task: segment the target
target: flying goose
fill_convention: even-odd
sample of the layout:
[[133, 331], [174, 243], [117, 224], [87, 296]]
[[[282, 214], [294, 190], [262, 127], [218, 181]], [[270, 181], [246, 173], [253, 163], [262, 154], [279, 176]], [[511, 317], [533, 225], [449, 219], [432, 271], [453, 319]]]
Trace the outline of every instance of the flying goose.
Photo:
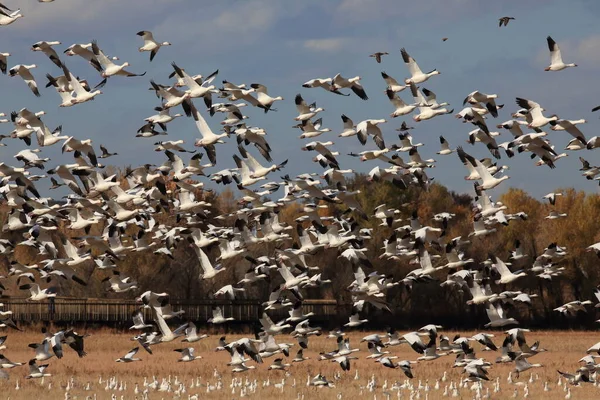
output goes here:
[[339, 73], [334, 76], [330, 90], [330, 91], [334, 91], [343, 88], [350, 88], [357, 96], [363, 100], [368, 100], [368, 97], [363, 87], [359, 82], [361, 78], [358, 76], [351, 78], [344, 78]]
[[435, 69], [427, 73], [423, 73], [417, 64], [414, 58], [411, 57], [403, 47], [401, 53], [403, 60], [407, 66], [411, 75], [410, 78], [405, 79], [405, 84], [418, 84], [427, 81], [431, 76], [440, 74], [440, 72]]
[[188, 348], [175, 349], [174, 351], [182, 353], [181, 354], [181, 358], [177, 360], [179, 361], [177, 362], [190, 362], [201, 358], [203, 357], [194, 355], [194, 348], [190, 347], [186, 347]]
[[216, 306], [212, 308], [212, 317], [207, 320], [208, 323], [217, 324], [222, 324], [228, 321], [232, 321], [235, 319], [232, 317], [224, 318], [222, 312], [221, 308]]
[[416, 107], [417, 109], [417, 104], [406, 104], [392, 89], [388, 87], [386, 94], [393, 106], [394, 104], [395, 110], [389, 116], [393, 118], [411, 113]]
[[376, 58], [375, 59], [377, 63], [381, 63], [382, 56], [390, 54], [387, 52], [376, 52], [368, 56], [374, 58]]
[[31, 359], [29, 362], [29, 373], [26, 377], [26, 379], [42, 378], [44, 377], [51, 376], [51, 374], [47, 373], [45, 373], [45, 371], [48, 366], [48, 364], [44, 365], [39, 365], [39, 367], [36, 363], [36, 359]]
[[268, 95], [268, 90], [266, 86], [256, 83], [249, 85], [254, 89], [257, 94], [257, 100], [263, 107], [266, 114], [271, 108], [274, 102], [277, 101], [284, 100], [283, 96], [272, 97]]
[[433, 118], [436, 116], [446, 114], [450, 114], [454, 112], [454, 109], [447, 110], [446, 108], [432, 108], [430, 104], [427, 103], [427, 101], [421, 92], [415, 85], [413, 82], [409, 82], [410, 87], [413, 98], [415, 103], [419, 109], [419, 114], [414, 116], [413, 119], [414, 121], [419, 122]]
[[344, 96], [350, 96], [350, 94], [346, 94], [342, 93], [337, 89], [332, 87], [333, 78], [316, 78], [308, 81], [303, 84], [302, 83], [302, 87], [309, 88], [315, 88], [320, 87], [329, 92]]
[[63, 62], [62, 67], [64, 74], [68, 81], [75, 95], [68, 102], [63, 96], [63, 103], [59, 106], [64, 107], [69, 105], [66, 104], [70, 103], [70, 105], [79, 104], [89, 101], [94, 99], [96, 95], [102, 94], [102, 90], [87, 91], [76, 77], [71, 74], [66, 65]]
[[172, 44], [168, 42], [156, 42], [151, 31], [141, 31], [136, 34], [144, 39], [144, 45], [139, 48], [139, 52], [150, 51], [150, 61], [152, 62], [158, 51], [162, 46], [169, 46]]
[[[21, 14], [21, 10], [19, 9], [16, 10], [11, 12], [11, 11], [4, 7], [2, 11], [2, 9], [0, 9], [0, 26], [5, 26], [11, 24], [17, 20], [19, 18], [21, 18], [25, 16]], [[9, 12], [11, 13], [6, 13]]]
[[126, 355], [115, 360], [116, 362], [127, 363], [137, 361], [141, 361], [141, 359], [139, 358], [134, 358], [134, 357], [139, 350], [139, 346], [129, 351]]
[[31, 50], [34, 51], [41, 51], [47, 56], [48, 56], [53, 63], [60, 68], [63, 66], [56, 52], [51, 46], [58, 45], [62, 43], [59, 41], [40, 41], [33, 44]]
[[30, 70], [38, 66], [34, 64], [29, 65], [17, 65], [13, 67], [9, 71], [9, 76], [13, 77], [19, 75], [25, 82], [29, 87], [36, 97], [40, 97], [41, 95], [38, 89], [37, 84]]
[[356, 127], [357, 135], [360, 143], [364, 146], [366, 143], [368, 136], [371, 135], [374, 141], [378, 147], [382, 150], [386, 149], [384, 140], [382, 132], [378, 125], [388, 122], [384, 119], [369, 119], [359, 122]]
[[442, 136], [439, 137], [440, 140], [441, 150], [436, 153], [436, 154], [443, 155], [447, 155], [451, 154], [456, 150], [449, 147], [449, 144], [446, 139]]
[[295, 102], [299, 115], [294, 119], [297, 121], [303, 121], [310, 120], [320, 112], [325, 110], [320, 107], [316, 107], [316, 103], [308, 105], [299, 93], [295, 97]]
[[516, 18], [512, 17], [507, 16], [499, 18], [499, 27], [506, 26], [507, 26], [510, 20], [514, 20]]
[[103, 70], [100, 75], [104, 78], [107, 78], [111, 76], [123, 76], [130, 77], [139, 76], [143, 76], [147, 73], [145, 72], [141, 74], [130, 73], [124, 69], [130, 65], [127, 61], [121, 65], [117, 65], [112, 62], [112, 60], [107, 57], [98, 46], [97, 42], [93, 40], [92, 45], [92, 51], [97, 60], [101, 66]]
[[27, 300], [34, 301], [40, 301], [45, 300], [49, 298], [56, 297], [57, 293], [55, 287], [51, 287], [40, 289], [40, 286], [36, 283], [30, 283], [32, 284], [27, 284], [19, 286], [19, 290], [29, 290], [31, 295]]
[[4, 53], [0, 52], [0, 71], [4, 74], [6, 75], [7, 73], [7, 58], [12, 54], [8, 53]]
[[563, 62], [560, 49], [557, 43], [549, 36], [547, 36], [547, 41], [548, 47], [551, 53], [551, 65], [547, 67], [543, 70], [548, 71], [559, 71], [565, 69], [569, 67], [577, 67], [577, 64], [572, 63], [566, 64]]
[[407, 85], [401, 85], [397, 80], [390, 76], [385, 72], [381, 72], [381, 75], [386, 83], [388, 89], [393, 91], [395, 93], [400, 92], [406, 89]]
[[211, 84], [219, 73], [219, 69], [215, 71], [208, 76], [202, 81], [200, 77], [195, 79], [187, 74], [184, 69], [180, 68], [173, 62], [172, 65], [176, 74], [183, 80], [188, 89], [184, 92], [191, 98], [197, 98], [202, 97], [207, 108], [212, 108], [212, 91], [215, 90], [215, 86]]

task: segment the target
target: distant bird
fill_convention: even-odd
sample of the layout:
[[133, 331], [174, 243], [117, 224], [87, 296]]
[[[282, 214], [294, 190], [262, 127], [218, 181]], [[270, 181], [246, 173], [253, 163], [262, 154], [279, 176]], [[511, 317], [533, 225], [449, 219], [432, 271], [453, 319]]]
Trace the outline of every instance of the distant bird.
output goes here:
[[172, 44], [168, 42], [161, 42], [163, 43], [156, 42], [151, 31], [141, 31], [136, 34], [144, 39], [144, 45], [138, 49], [140, 52], [144, 52], [149, 51], [150, 53], [150, 61], [152, 61], [156, 55], [161, 46], [169, 46]]
[[377, 52], [372, 54], [368, 57], [374, 57], [377, 63], [381, 63], [381, 60], [382, 56], [390, 54], [387, 52]]
[[118, 155], [118, 153], [109, 153], [107, 149], [102, 145], [100, 145], [100, 150], [101, 148], [102, 154], [97, 158], [102, 158], [100, 159], [107, 158], [113, 156]]
[[566, 64], [563, 62], [560, 49], [557, 43], [548, 35], [547, 40], [548, 47], [551, 53], [551, 64], [544, 71], [559, 71], [565, 69], [569, 67], [577, 67], [577, 64], [573, 63]]
[[514, 20], [516, 18], [512, 17], [507, 16], [499, 18], [499, 27], [506, 26], [507, 26], [510, 20]]
[[448, 37], [443, 37], [445, 38], [442, 38], [443, 43], [444, 42], [448, 40]]

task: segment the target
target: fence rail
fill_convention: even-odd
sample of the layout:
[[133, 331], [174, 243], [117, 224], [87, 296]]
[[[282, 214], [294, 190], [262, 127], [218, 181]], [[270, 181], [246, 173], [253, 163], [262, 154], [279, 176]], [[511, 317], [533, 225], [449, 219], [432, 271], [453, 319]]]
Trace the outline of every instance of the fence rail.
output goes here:
[[[1, 298], [4, 311], [11, 310], [14, 321], [27, 323], [42, 322], [91, 323], [123, 324], [131, 322], [131, 314], [141, 306], [133, 300], [120, 300], [87, 298], [57, 298], [53, 301], [33, 302], [20, 298]], [[203, 322], [212, 317], [212, 308], [217, 305], [221, 308], [225, 317], [232, 317], [237, 321], [243, 323], [250, 323], [258, 320], [262, 314], [264, 308], [259, 300], [237, 300], [233, 301], [221, 300], [180, 301], [173, 300], [171, 304], [174, 311], [184, 310], [182, 318], [199, 322]], [[326, 320], [337, 317], [342, 309], [346, 309], [346, 305], [340, 305], [334, 300], [304, 300], [303, 309], [304, 314], [314, 313], [314, 320]], [[275, 319], [288, 317], [287, 309], [268, 312]], [[150, 313], [146, 310], [146, 318], [150, 318]]]

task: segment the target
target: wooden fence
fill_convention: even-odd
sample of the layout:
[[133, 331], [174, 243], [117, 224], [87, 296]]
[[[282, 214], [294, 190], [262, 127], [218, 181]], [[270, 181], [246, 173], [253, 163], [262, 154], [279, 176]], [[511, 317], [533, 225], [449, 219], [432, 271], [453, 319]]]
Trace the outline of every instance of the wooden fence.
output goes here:
[[[130, 323], [132, 314], [136, 310], [140, 308], [140, 304], [132, 300], [120, 300], [89, 298], [64, 298], [58, 297], [53, 301], [33, 302], [20, 298], [1, 298], [4, 312], [10, 310], [15, 321], [27, 323], [44, 322], [126, 324]], [[212, 317], [212, 308], [216, 306], [221, 307], [224, 317], [232, 317], [240, 323], [249, 323], [258, 321], [264, 308], [258, 300], [237, 300], [233, 301], [221, 300], [179, 301], [173, 300], [171, 304], [174, 311], [183, 310], [182, 319], [189, 320], [201, 323]], [[335, 300], [305, 300], [303, 304], [303, 311], [306, 315], [311, 312], [315, 314], [311, 320], [324, 321], [337, 317], [343, 309], [342, 315], [346, 315], [346, 305], [339, 306]], [[287, 309], [268, 312], [274, 320], [289, 317]], [[151, 319], [149, 310], [145, 310], [146, 318]]]

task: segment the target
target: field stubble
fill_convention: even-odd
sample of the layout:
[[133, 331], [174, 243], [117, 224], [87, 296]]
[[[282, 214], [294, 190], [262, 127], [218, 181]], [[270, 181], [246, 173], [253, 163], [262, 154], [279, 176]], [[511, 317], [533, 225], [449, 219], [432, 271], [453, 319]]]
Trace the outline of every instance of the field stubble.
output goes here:
[[[220, 333], [214, 333], [208, 338], [192, 344], [202, 359], [187, 363], [177, 362], [180, 354], [172, 350], [188, 345], [179, 341], [153, 346], [153, 356], [141, 349], [137, 355], [143, 361], [131, 363], [118, 363], [114, 362], [138, 344], [130, 339], [134, 333], [115, 333], [108, 330], [100, 330], [92, 333], [86, 340], [87, 357], [79, 359], [73, 350], [66, 348], [62, 359], [53, 358], [40, 364], [49, 363], [48, 372], [53, 375], [43, 380], [24, 380], [28, 370], [27, 361], [33, 357], [34, 351], [26, 346], [42, 340], [40, 332], [29, 331], [9, 334], [3, 354], [11, 360], [26, 364], [9, 370], [10, 380], [0, 382], [2, 391], [0, 398], [21, 399], [64, 399], [68, 381], [73, 378], [74, 386], [68, 392], [71, 399], [111, 399], [114, 393], [117, 399], [141, 399], [144, 381], [152, 382], [155, 376], [159, 383], [165, 378], [176, 379], [186, 385], [186, 393], [163, 392], [148, 388], [148, 399], [188, 398], [196, 394], [199, 398], [240, 399], [240, 387], [231, 388], [232, 378], [240, 378], [243, 382], [257, 380], [257, 392], [246, 390], [246, 397], [261, 399], [293, 399], [297, 398], [342, 399], [358, 395], [367, 399], [398, 399], [398, 390], [391, 387], [396, 383], [401, 386], [407, 380], [401, 370], [384, 368], [381, 364], [365, 358], [368, 354], [365, 343], [358, 342], [370, 332], [353, 332], [348, 334], [353, 349], [359, 347], [358, 360], [353, 360], [350, 372], [343, 372], [338, 364], [330, 361], [318, 361], [319, 353], [333, 350], [336, 346], [335, 340], [322, 337], [311, 337], [303, 356], [311, 358], [303, 363], [290, 363], [299, 347], [289, 335], [277, 335], [276, 341], [294, 343], [287, 362], [292, 364], [288, 373], [281, 371], [267, 371], [268, 367], [278, 355], [268, 358], [254, 370], [239, 374], [232, 374], [226, 364], [230, 359], [227, 352], [214, 352]], [[532, 332], [527, 335], [528, 344], [538, 340], [549, 352], [537, 354], [530, 362], [544, 365], [521, 374], [517, 384], [509, 384], [506, 379], [514, 364], [494, 364], [490, 371], [491, 382], [484, 383], [483, 395], [488, 387], [491, 399], [513, 398], [516, 389], [518, 398], [523, 398], [526, 384], [529, 391], [529, 399], [563, 399], [566, 395], [565, 388], [557, 386], [558, 376], [557, 370], [573, 372], [579, 367], [578, 360], [584, 355], [586, 349], [600, 340], [600, 335], [593, 332]], [[401, 398], [444, 399], [444, 388], [452, 382], [460, 382], [463, 368], [452, 368], [454, 355], [427, 362], [419, 362], [413, 366], [414, 394], [408, 389], [400, 389]], [[570, 386], [572, 399], [600, 399], [600, 389], [589, 383], [578, 387]], [[341, 376], [333, 388], [321, 388], [307, 387], [307, 378], [321, 372], [331, 381], [336, 373], [341, 372]], [[385, 349], [400, 360], [416, 360], [418, 356], [407, 344]], [[482, 346], [475, 343], [476, 356], [493, 362], [500, 353], [481, 350]], [[106, 380], [112, 377], [127, 387], [123, 390], [106, 390]], [[459, 398], [470, 399], [476, 396], [470, 385], [459, 390]], [[215, 371], [221, 376], [222, 388], [208, 393], [206, 385], [217, 386]], [[372, 392], [366, 389], [368, 380], [375, 376], [376, 386]], [[500, 393], [493, 393], [493, 382], [498, 377], [500, 381]], [[504, 337], [503, 333], [496, 332], [495, 343], [500, 346]], [[237, 339], [241, 335], [227, 335], [228, 342]], [[203, 386], [190, 388], [190, 383], [200, 381]], [[458, 332], [468, 337], [477, 332]], [[443, 332], [446, 336], [453, 337], [456, 332]], [[551, 391], [542, 390], [546, 381]], [[284, 388], [275, 387], [285, 379]], [[133, 392], [137, 382], [140, 394]], [[440, 380], [446, 370], [447, 381]], [[434, 389], [439, 379], [439, 390]], [[252, 360], [247, 365], [256, 365]], [[17, 380], [20, 388], [16, 390]]]

